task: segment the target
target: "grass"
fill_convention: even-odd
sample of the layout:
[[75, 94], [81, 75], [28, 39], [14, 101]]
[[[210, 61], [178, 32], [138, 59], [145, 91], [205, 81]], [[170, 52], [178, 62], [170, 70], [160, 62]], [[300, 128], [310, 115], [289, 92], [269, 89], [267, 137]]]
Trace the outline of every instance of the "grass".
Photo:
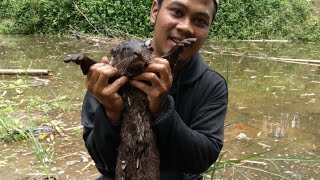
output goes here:
[[[221, 153], [218, 159], [203, 175], [208, 179], [238, 179], [236, 178], [244, 179], [248, 179], [257, 178], [256, 176], [259, 172], [261, 176], [266, 178], [268, 177], [272, 179], [274, 178], [287, 179], [292, 179], [295, 177], [291, 177], [287, 174], [281, 171], [280, 168], [279, 162], [283, 163], [284, 162], [290, 162], [309, 163], [320, 163], [320, 159], [296, 158], [269, 158], [264, 156], [277, 150], [282, 150], [290, 144], [295, 142], [292, 142], [284, 144], [275, 147], [271, 149], [264, 150], [260, 152], [251, 154], [250, 155], [237, 158], [224, 160], [224, 156], [229, 152], [226, 151]], [[256, 144], [252, 142], [249, 146], [254, 144]], [[248, 146], [246, 146], [242, 148], [247, 148]]]
[[27, 128], [31, 129], [42, 124], [47, 123], [53, 121], [48, 114], [54, 114], [66, 112], [69, 112], [73, 109], [77, 107], [72, 105], [72, 101], [73, 99], [65, 95], [57, 95], [53, 93], [49, 94], [38, 89], [34, 89], [34, 93], [30, 96], [28, 95], [24, 96], [28, 90], [29, 92], [34, 87], [30, 87], [31, 83], [29, 77], [18, 77], [18, 79], [0, 81], [0, 102], [0, 139], [7, 141], [14, 141], [27, 138], [25, 132]]
[[[34, 134], [38, 127], [50, 127], [57, 130], [62, 123], [61, 121], [52, 119], [53, 115], [55, 115], [69, 112], [79, 107], [73, 105], [73, 98], [66, 95], [58, 95], [51, 91], [48, 94], [45, 90], [30, 86], [32, 83], [30, 77], [18, 76], [15, 78], [4, 78], [0, 79], [0, 142], [13, 143], [17, 141], [25, 140], [31, 142], [33, 151], [39, 164], [37, 169], [43, 172], [40, 178], [50, 179], [54, 179], [51, 173], [51, 165], [53, 161], [54, 153], [55, 152], [54, 147], [53, 136], [51, 132], [46, 132], [38, 134]], [[39, 178], [37, 174], [34, 178]]]
[[29, 137], [32, 143], [33, 150], [36, 155], [37, 159], [40, 164], [40, 167], [45, 174], [46, 179], [51, 180], [49, 179], [53, 179], [51, 175], [50, 176], [51, 170], [51, 164], [53, 161], [54, 152], [54, 148], [53, 147], [54, 143], [49, 144], [49, 146], [46, 150], [44, 147], [37, 137], [35, 137], [31, 130], [27, 134]]

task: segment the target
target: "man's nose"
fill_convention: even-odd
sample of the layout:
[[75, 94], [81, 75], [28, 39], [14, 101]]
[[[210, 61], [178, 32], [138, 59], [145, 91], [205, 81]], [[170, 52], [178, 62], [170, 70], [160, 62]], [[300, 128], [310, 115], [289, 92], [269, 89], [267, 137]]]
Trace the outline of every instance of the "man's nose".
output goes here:
[[192, 25], [192, 21], [188, 18], [185, 18], [180, 21], [179, 22], [176, 27], [181, 34], [182, 32], [184, 36], [185, 36], [187, 37], [185, 38], [190, 37], [194, 34], [194, 30]]

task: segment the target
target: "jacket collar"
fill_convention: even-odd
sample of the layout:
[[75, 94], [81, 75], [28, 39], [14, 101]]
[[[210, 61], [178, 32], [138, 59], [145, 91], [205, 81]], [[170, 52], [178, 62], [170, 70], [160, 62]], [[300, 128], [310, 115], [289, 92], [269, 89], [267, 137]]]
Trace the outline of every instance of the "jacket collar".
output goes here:
[[185, 85], [190, 84], [199, 79], [203, 74], [209, 67], [203, 62], [201, 57], [199, 53], [196, 53], [181, 71], [177, 72], [177, 73], [174, 78], [174, 82], [177, 81], [179, 81], [179, 85]]

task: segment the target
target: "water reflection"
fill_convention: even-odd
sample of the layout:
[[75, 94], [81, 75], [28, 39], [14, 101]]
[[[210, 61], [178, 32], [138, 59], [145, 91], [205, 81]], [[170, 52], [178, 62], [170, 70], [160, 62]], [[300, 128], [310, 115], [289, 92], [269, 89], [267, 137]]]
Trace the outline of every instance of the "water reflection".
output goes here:
[[[320, 155], [320, 143], [318, 138], [320, 134], [320, 85], [319, 66], [314, 66], [271, 61], [263, 58], [270, 57], [274, 57], [304, 59], [320, 59], [319, 45], [312, 43], [305, 44], [283, 43], [263, 43], [241, 42], [210, 42], [207, 46], [204, 51], [206, 61], [227, 79], [230, 93], [229, 97], [230, 101], [227, 123], [231, 124], [226, 129], [225, 145], [224, 150], [229, 152], [225, 155], [225, 160], [244, 157], [277, 147], [287, 143], [291, 143], [287, 147], [272, 151], [263, 155], [272, 158], [288, 158], [319, 159]], [[276, 161], [277, 169], [273, 169], [273, 164], [252, 166], [259, 167], [267, 171], [276, 172], [290, 178], [296, 179], [309, 177], [310, 179], [317, 177], [316, 172], [320, 170], [319, 163], [307, 163], [287, 161], [282, 162]], [[226, 174], [236, 174], [235, 178], [244, 177], [240, 166], [226, 173], [220, 172], [221, 177], [225, 177]], [[282, 178], [272, 175], [268, 176], [262, 173], [267, 178]], [[303, 164], [304, 169], [295, 164]], [[259, 59], [250, 57], [264, 57]], [[234, 173], [238, 169], [241, 173]], [[256, 171], [252, 174], [261, 174]]]

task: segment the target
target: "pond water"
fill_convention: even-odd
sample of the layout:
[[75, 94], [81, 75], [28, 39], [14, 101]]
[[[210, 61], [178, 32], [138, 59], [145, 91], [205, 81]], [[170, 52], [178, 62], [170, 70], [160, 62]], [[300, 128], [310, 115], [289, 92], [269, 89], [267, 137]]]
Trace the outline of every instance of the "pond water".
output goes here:
[[[215, 172], [215, 178], [228, 179], [264, 179], [318, 179], [320, 170], [320, 66], [304, 64], [272, 61], [272, 58], [281, 58], [315, 60], [320, 59], [320, 45], [313, 43], [264, 42], [208, 41], [202, 52], [205, 61], [215, 70], [224, 76], [228, 82], [229, 90], [229, 102], [228, 113], [226, 121], [224, 154], [220, 162], [225, 168]], [[58, 174], [60, 179], [92, 179], [99, 175], [92, 163], [81, 140], [80, 112], [83, 96], [85, 92], [85, 79], [78, 67], [73, 64], [64, 64], [63, 60], [69, 55], [84, 52], [94, 59], [100, 60], [104, 55], [111, 56], [107, 52], [120, 41], [116, 39], [108, 39], [104, 45], [99, 45], [90, 41], [79, 41], [73, 37], [23, 36], [8, 36], [0, 35], [0, 69], [49, 69], [53, 71], [53, 77], [39, 77], [50, 81], [44, 86], [30, 86], [26, 89], [12, 88], [1, 88], [1, 85], [17, 81], [22, 76], [0, 76], [0, 101], [9, 102], [20, 102], [22, 111], [16, 112], [11, 112], [0, 117], [18, 117], [18, 119], [46, 118], [60, 122], [60, 128], [66, 131], [62, 134], [57, 135], [51, 141], [55, 146], [52, 163], [49, 168], [53, 174]], [[38, 163], [30, 142], [25, 140], [12, 143], [0, 142], [0, 176], [6, 179], [16, 179], [39, 175], [44, 170]], [[43, 105], [32, 106], [37, 98], [42, 102], [52, 105], [45, 108]], [[231, 160], [238, 160], [242, 158], [247, 159], [230, 167]], [[24, 104], [38, 109], [24, 110]]]

